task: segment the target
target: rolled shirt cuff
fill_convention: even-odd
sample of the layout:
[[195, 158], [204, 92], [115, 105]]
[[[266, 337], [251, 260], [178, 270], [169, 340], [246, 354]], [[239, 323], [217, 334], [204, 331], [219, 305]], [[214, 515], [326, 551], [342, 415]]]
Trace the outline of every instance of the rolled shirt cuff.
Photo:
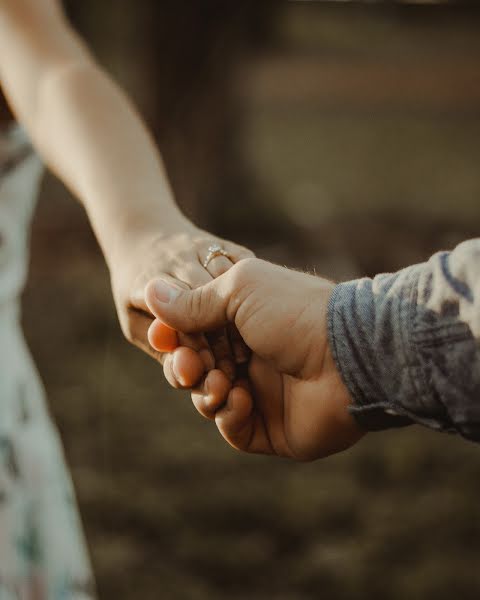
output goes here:
[[437, 429], [443, 428], [435, 419], [422, 418], [407, 408], [415, 405], [418, 394], [414, 374], [418, 367], [414, 353], [410, 351], [411, 345], [410, 336], [415, 308], [415, 296], [422, 265], [417, 265], [392, 274], [378, 275], [375, 279], [365, 278], [339, 284], [334, 289], [328, 306], [328, 330], [330, 346], [336, 364], [352, 398], [350, 411], [364, 430], [378, 430], [409, 425], [416, 421]]

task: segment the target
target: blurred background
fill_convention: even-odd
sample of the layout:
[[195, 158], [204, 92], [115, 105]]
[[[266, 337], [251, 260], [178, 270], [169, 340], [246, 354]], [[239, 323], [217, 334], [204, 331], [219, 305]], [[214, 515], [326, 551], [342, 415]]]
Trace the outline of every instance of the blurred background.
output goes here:
[[[67, 4], [72, 19], [104, 65], [136, 101], [158, 140], [180, 205], [198, 225], [251, 247], [261, 257], [340, 280], [398, 269], [480, 233], [480, 8], [474, 3], [406, 3], [284, 2], [277, 0], [170, 2], [154, 0], [70, 0]], [[101, 597], [108, 600], [158, 599], [261, 600], [353, 599], [479, 599], [480, 572], [477, 566], [480, 547], [480, 456], [478, 448], [459, 439], [417, 428], [372, 435], [346, 454], [308, 465], [237, 454], [222, 441], [213, 426], [196, 415], [186, 394], [171, 391], [164, 382], [161, 367], [123, 341], [114, 310], [106, 267], [82, 210], [58, 182], [47, 176], [33, 229], [31, 274], [24, 302], [24, 325], [62, 435], [77, 490]]]

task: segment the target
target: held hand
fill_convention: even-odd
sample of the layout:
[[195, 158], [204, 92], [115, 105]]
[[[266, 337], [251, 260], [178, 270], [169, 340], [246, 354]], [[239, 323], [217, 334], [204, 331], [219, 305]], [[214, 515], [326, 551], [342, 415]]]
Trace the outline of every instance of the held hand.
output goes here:
[[174, 329], [192, 334], [217, 328], [228, 323], [235, 325], [243, 339], [252, 352], [247, 381], [229, 385], [217, 370], [209, 374], [207, 381], [212, 377], [207, 395], [192, 395], [195, 406], [203, 415], [214, 419], [221, 434], [234, 447], [249, 452], [273, 454], [304, 460], [310, 460], [343, 450], [354, 444], [363, 434], [348, 411], [350, 396], [337, 370], [329, 348], [327, 332], [327, 306], [334, 284], [320, 278], [288, 270], [257, 259], [249, 259], [240, 262], [214, 281], [193, 291], [186, 291], [168, 286], [165, 281], [154, 281], [147, 287], [146, 296], [149, 307], [156, 316]]
[[[186, 220], [176, 228], [174, 233], [160, 234], [141, 228], [137, 235], [132, 231], [119, 245], [120, 249], [111, 262], [112, 283], [113, 293], [122, 330], [128, 340], [163, 364], [166, 379], [172, 386], [190, 388], [205, 372], [217, 366], [231, 379], [235, 370], [234, 359], [241, 360], [245, 355], [245, 347], [237, 343], [232, 346], [224, 326], [206, 335], [202, 333], [187, 334], [180, 333], [177, 340], [174, 332], [157, 351], [150, 345], [147, 334], [153, 318], [144, 298], [145, 285], [151, 280], [158, 277], [185, 290], [192, 289], [204, 285], [233, 266], [236, 261], [253, 256], [250, 251], [240, 246], [217, 238], [195, 227]], [[229, 256], [217, 256], [204, 268], [203, 263], [208, 254], [208, 248], [213, 244], [220, 244]], [[181, 346], [172, 352], [177, 345]]]

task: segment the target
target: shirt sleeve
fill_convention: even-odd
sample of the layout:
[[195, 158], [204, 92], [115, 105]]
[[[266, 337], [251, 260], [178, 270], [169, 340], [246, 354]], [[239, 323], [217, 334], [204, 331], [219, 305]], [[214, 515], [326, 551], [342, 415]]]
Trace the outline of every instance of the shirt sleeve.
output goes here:
[[339, 284], [334, 288], [328, 311], [329, 340], [336, 364], [353, 399], [350, 410], [364, 430], [375, 430], [417, 423], [439, 430], [459, 433], [470, 440], [480, 441], [480, 238], [461, 243], [454, 251], [436, 253], [428, 262], [412, 266], [393, 274], [383, 274]]

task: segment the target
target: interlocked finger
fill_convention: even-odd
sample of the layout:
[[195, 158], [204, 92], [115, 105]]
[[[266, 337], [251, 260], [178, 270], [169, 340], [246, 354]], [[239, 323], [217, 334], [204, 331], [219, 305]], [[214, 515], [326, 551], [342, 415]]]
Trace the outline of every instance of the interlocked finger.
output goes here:
[[228, 258], [222, 255], [218, 255], [211, 259], [206, 267], [205, 267], [211, 276], [215, 278], [221, 275], [229, 270], [233, 265], [232, 261]]
[[229, 340], [226, 328], [221, 328], [221, 329], [207, 333], [206, 337], [215, 358], [215, 366], [222, 371], [227, 376], [230, 381], [234, 381], [236, 372], [233, 352]]
[[205, 366], [199, 354], [190, 348], [184, 347], [179, 347], [172, 353], [167, 355], [163, 365], [164, 373], [165, 377], [170, 385], [175, 388], [186, 389], [191, 388], [198, 384], [205, 372]]
[[222, 371], [215, 369], [208, 374], [200, 386], [192, 391], [191, 396], [192, 402], [198, 412], [207, 419], [214, 420], [216, 412], [222, 407], [226, 400], [231, 388], [231, 383]]

